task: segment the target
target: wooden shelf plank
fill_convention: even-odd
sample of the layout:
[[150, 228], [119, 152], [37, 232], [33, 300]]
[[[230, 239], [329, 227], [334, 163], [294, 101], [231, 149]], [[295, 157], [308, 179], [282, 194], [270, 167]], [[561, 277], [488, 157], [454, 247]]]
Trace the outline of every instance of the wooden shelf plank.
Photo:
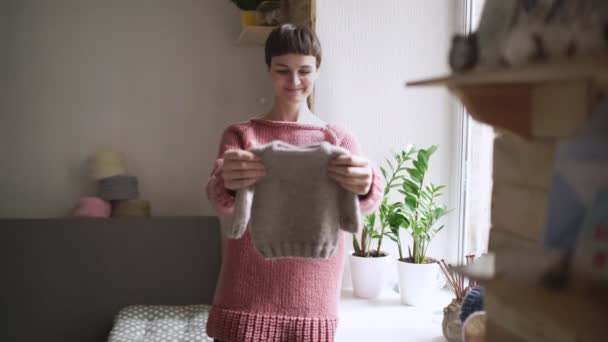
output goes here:
[[562, 253], [558, 251], [552, 251], [544, 249], [540, 246], [531, 244], [530, 246], [517, 250], [508, 250], [497, 252], [492, 252], [479, 257], [471, 264], [453, 268], [458, 273], [475, 280], [483, 281], [487, 281], [495, 279], [504, 279], [531, 284], [535, 284], [541, 281], [542, 275], [561, 261]]
[[[511, 254], [489, 254], [476, 259], [473, 264], [456, 268], [457, 272], [478, 281], [485, 288], [484, 303], [488, 319], [523, 341], [547, 342], [560, 341], [582, 342], [587, 341], [603, 341], [608, 334], [608, 317], [605, 313], [605, 307], [608, 303], [605, 285], [581, 276], [572, 276], [569, 288], [557, 290], [544, 288], [540, 285], [540, 276], [551, 259], [555, 260], [558, 255], [539, 249], [534, 252]], [[485, 340], [494, 341], [495, 335], [489, 330]]]
[[[597, 68], [592, 64], [582, 66], [576, 73], [563, 73], [549, 81], [553, 74], [548, 72], [540, 77], [540, 72], [535, 76], [532, 68], [528, 72], [514, 76], [508, 72], [490, 73], [472, 73], [477, 75], [452, 76], [441, 81], [426, 81], [410, 83], [416, 85], [446, 85], [451, 92], [459, 98], [472, 117], [479, 121], [517, 134], [524, 137], [560, 138], [567, 137], [576, 132], [585, 121], [587, 116], [597, 104], [608, 95], [608, 68]], [[562, 69], [552, 69], [556, 72]]]
[[604, 341], [608, 333], [608, 317], [605, 313], [605, 303], [600, 298], [606, 294], [591, 293], [583, 288], [575, 286], [562, 290], [550, 290], [534, 284], [530, 284], [504, 279], [495, 279], [482, 282], [485, 290], [484, 304], [491, 320], [510, 332], [526, 341], [562, 341], [567, 342]]
[[608, 82], [608, 54], [603, 54], [597, 56], [567, 60], [562, 60], [543, 63], [537, 63], [521, 67], [505, 68], [486, 70], [477, 70], [469, 72], [449, 75], [429, 79], [407, 82], [406, 86], [410, 87], [427, 86], [444, 86], [453, 87], [471, 85], [476, 85], [536, 83], [541, 83], [561, 81], [566, 80], [591, 79], [603, 83]]
[[237, 42], [239, 46], [264, 46], [266, 40], [271, 31], [276, 27], [272, 26], [248, 26], [243, 29], [240, 35]]

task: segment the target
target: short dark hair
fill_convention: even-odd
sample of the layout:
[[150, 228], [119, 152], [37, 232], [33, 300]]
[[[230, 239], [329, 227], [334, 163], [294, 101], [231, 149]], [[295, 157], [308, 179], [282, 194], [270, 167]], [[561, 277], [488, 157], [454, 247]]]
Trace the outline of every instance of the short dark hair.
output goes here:
[[308, 27], [287, 23], [279, 26], [272, 30], [265, 43], [265, 60], [268, 67], [270, 67], [272, 57], [279, 56], [291, 53], [314, 56], [316, 59], [316, 67], [319, 68], [321, 63], [321, 46], [318, 37]]

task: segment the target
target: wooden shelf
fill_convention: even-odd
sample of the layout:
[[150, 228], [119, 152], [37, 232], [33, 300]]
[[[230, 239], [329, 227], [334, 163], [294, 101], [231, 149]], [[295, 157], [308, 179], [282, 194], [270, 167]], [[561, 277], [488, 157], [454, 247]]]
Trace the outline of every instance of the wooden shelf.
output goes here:
[[471, 264], [454, 268], [455, 271], [469, 278], [483, 282], [498, 279], [507, 279], [524, 283], [535, 284], [541, 282], [541, 275], [553, 266], [559, 263], [561, 260], [562, 253], [558, 251], [550, 251], [538, 247], [533, 249], [510, 251], [505, 251], [497, 253], [493, 252], [482, 256], [478, 258]]
[[548, 289], [540, 286], [540, 278], [549, 263], [556, 260], [558, 255], [537, 249], [536, 253], [499, 254], [495, 255], [491, 254], [480, 257], [472, 264], [456, 268], [457, 272], [478, 281], [484, 288], [484, 310], [488, 313], [488, 317], [496, 328], [494, 332], [488, 331], [486, 341], [497, 340], [496, 335], [500, 329], [512, 337], [508, 341], [533, 341], [538, 342], [561, 341], [603, 341], [608, 334], [608, 317], [605, 313], [605, 307], [608, 303], [608, 296], [605, 286], [580, 276], [572, 276], [569, 288], [558, 290]]
[[524, 83], [529, 84], [584, 79], [591, 79], [600, 82], [608, 82], [608, 54], [597, 56], [567, 60], [562, 60], [544, 63], [537, 63], [521, 67], [479, 70], [463, 73], [454, 74], [430, 79], [413, 81], [407, 83], [406, 85], [410, 87], [423, 86], [446, 86], [450, 87], [479, 85], [518, 84]]
[[565, 137], [571, 135], [578, 129], [595, 105], [608, 94], [608, 54], [594, 57], [558, 61], [515, 68], [506, 68], [491, 70], [481, 70], [424, 80], [408, 82], [407, 87], [440, 86], [447, 86], [461, 101], [474, 119], [515, 133], [525, 137]]
[[498, 326], [524, 341], [534, 341], [538, 342], [561, 341], [583, 342], [592, 341], [604, 341], [608, 333], [608, 317], [605, 312], [606, 298], [606, 293], [591, 293], [585, 289], [575, 286], [562, 290], [552, 290], [544, 288], [538, 285], [519, 282], [507, 279], [497, 279], [482, 282], [485, 290], [484, 305], [490, 319]]
[[239, 37], [237, 43], [240, 46], [264, 46], [266, 40], [271, 31], [276, 27], [272, 26], [248, 26], [244, 28]]

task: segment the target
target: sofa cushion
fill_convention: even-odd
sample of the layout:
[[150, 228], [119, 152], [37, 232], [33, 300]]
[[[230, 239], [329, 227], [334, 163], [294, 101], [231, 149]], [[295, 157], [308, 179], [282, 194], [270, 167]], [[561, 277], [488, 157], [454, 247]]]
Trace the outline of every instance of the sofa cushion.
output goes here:
[[202, 342], [213, 341], [206, 333], [206, 326], [210, 305], [191, 305], [179, 306], [157, 305], [132, 305], [122, 309], [115, 317], [114, 325], [110, 333], [108, 342]]

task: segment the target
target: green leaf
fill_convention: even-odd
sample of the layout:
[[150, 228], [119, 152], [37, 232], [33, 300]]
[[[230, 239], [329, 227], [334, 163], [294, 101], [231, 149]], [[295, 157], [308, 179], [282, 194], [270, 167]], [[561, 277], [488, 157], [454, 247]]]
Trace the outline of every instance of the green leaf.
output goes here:
[[412, 162], [416, 169], [422, 174], [424, 174], [427, 170], [427, 169], [426, 165], [423, 164], [416, 160], [415, 160]]
[[420, 194], [421, 197], [426, 200], [430, 202], [431, 200], [432, 202], [432, 198], [431, 195], [426, 191], [421, 191]]
[[412, 185], [414, 184], [404, 182], [402, 187], [403, 189], [406, 193], [415, 195], [417, 198], [419, 195], [419, 188], [415, 186]]
[[395, 214], [390, 215], [388, 219], [389, 226], [392, 228], [393, 227], [405, 227], [409, 225], [407, 218], [403, 215], [399, 213], [393, 213]]
[[386, 170], [382, 167], [380, 167], [380, 169], [382, 173], [385, 180], [386, 182], [387, 180], [387, 174]]
[[394, 210], [398, 208], [401, 208], [402, 207], [402, 203], [398, 202], [393, 202], [395, 203], [390, 204], [389, 208], [392, 210]]
[[407, 207], [411, 210], [415, 210], [417, 206], [417, 202], [416, 198], [412, 197], [407, 197], [404, 202]]
[[393, 158], [399, 162], [401, 161], [401, 156], [397, 153], [396, 152], [392, 154]]
[[435, 229], [435, 233], [437, 233], [442, 230], [445, 226], [446, 225], [443, 225], [439, 227], [440, 228]]
[[381, 236], [379, 232], [375, 231], [373, 231], [372, 233], [371, 231], [370, 237], [373, 239], [377, 239]]
[[407, 171], [412, 178], [418, 182], [418, 184], [421, 184], [423, 179], [423, 174], [418, 171], [417, 169], [413, 168], [406, 168]]
[[376, 217], [376, 213], [372, 213], [372, 214], [366, 216], [365, 219], [365, 224], [368, 228], [369, 227], [373, 229], [373, 228], [375, 225]]
[[429, 156], [426, 150], [420, 150], [418, 153], [417, 160], [420, 164], [425, 165], [425, 168], [429, 168], [428, 167]]
[[419, 211], [422, 213], [426, 212], [431, 211], [431, 208], [426, 204], [422, 201], [418, 201], [418, 208], [424, 209], [424, 211]]
[[437, 192], [446, 188], [448, 187], [444, 185], [441, 185], [439, 186], [434, 187], [434, 192]]
[[393, 165], [389, 159], [385, 159], [386, 162], [389, 166], [391, 170], [392, 171], [396, 170], [395, 169]]
[[406, 183], [408, 186], [409, 187], [413, 188], [420, 189], [420, 186], [412, 181], [408, 179], [404, 179], [404, 187]]
[[447, 214], [447, 210], [445, 208], [441, 207], [437, 208], [435, 208], [434, 213], [435, 217], [438, 218], [445, 216]]

